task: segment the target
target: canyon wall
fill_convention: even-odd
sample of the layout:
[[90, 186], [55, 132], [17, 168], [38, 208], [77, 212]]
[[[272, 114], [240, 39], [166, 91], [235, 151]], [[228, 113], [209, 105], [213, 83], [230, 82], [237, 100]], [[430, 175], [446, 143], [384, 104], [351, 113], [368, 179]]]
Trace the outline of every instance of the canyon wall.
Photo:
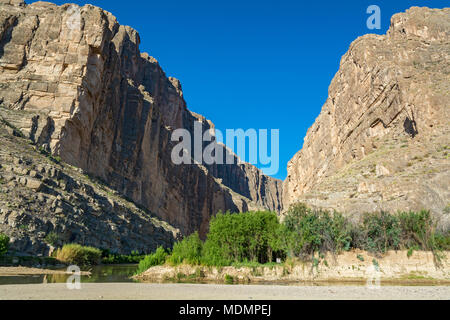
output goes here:
[[[162, 235], [160, 241], [150, 242], [153, 248], [161, 243], [170, 244], [180, 233], [185, 235], [196, 231], [205, 236], [211, 216], [220, 211], [241, 211], [267, 209], [283, 214], [293, 203], [303, 202], [313, 207], [342, 211], [356, 220], [366, 212], [428, 209], [432, 211], [441, 227], [450, 227], [450, 163], [448, 158], [450, 149], [450, 9], [412, 8], [393, 17], [387, 35], [366, 35], [355, 40], [342, 58], [340, 67], [329, 88], [329, 96], [318, 118], [307, 134], [303, 147], [288, 164], [288, 176], [284, 183], [264, 175], [254, 166], [242, 162], [233, 154], [236, 163], [229, 165], [175, 165], [170, 158], [175, 143], [170, 140], [175, 129], [185, 129], [194, 135], [194, 124], [200, 122], [204, 131], [214, 129], [214, 123], [187, 109], [180, 81], [166, 75], [156, 59], [139, 50], [140, 36], [133, 28], [120, 25], [112, 14], [94, 6], [58, 5], [46, 2], [27, 4], [20, 0], [0, 0], [0, 119], [8, 128], [30, 140], [42, 152], [47, 152], [100, 181], [143, 210], [133, 224], [133, 242], [110, 244], [123, 253], [144, 240], [138, 234], [153, 235], [140, 231], [143, 225], [161, 225], [160, 219], [171, 225], [165, 229], [149, 228]], [[8, 193], [20, 187], [21, 173], [13, 174], [1, 168], [1, 173], [9, 182]], [[21, 214], [5, 207], [12, 222], [4, 217], [5, 223], [16, 224]], [[1, 159], [17, 159], [18, 152], [3, 151]], [[148, 211], [159, 219], [156, 224], [141, 217]], [[78, 239], [80, 232], [71, 230], [66, 239]], [[109, 244], [103, 236], [91, 245]], [[7, 145], [11, 148], [15, 145], [2, 133]], [[67, 203], [80, 204], [68, 196]], [[105, 204], [102, 212], [110, 211], [106, 200]], [[57, 210], [52, 201], [48, 210]], [[88, 219], [94, 225], [95, 215]], [[19, 205], [25, 207], [25, 197]]]
[[0, 0], [0, 114], [40, 147], [60, 157], [66, 162], [100, 179], [125, 196], [187, 234], [199, 230], [202, 235], [206, 233], [210, 216], [220, 211], [238, 212], [253, 209], [268, 209], [279, 212], [282, 208], [282, 182], [263, 175], [255, 166], [243, 163], [231, 165], [174, 165], [171, 160], [172, 147], [171, 134], [175, 129], [184, 128], [193, 133], [194, 121], [202, 122], [205, 130], [214, 127], [213, 123], [187, 110], [180, 82], [176, 79], [166, 76], [156, 59], [139, 51], [140, 36], [133, 28], [120, 25], [112, 14], [94, 6], [58, 5], [40, 1], [29, 5], [21, 1]]
[[449, 225], [450, 197], [450, 164], [448, 156], [450, 143], [450, 9], [433, 9], [413, 7], [405, 12], [393, 15], [390, 28], [386, 35], [369, 34], [355, 40], [341, 60], [340, 67], [329, 88], [329, 96], [317, 120], [307, 133], [302, 150], [297, 153], [288, 165], [288, 176], [283, 186], [285, 210], [293, 203], [304, 202], [312, 206], [346, 212], [356, 218], [364, 212], [431, 209], [442, 225]]

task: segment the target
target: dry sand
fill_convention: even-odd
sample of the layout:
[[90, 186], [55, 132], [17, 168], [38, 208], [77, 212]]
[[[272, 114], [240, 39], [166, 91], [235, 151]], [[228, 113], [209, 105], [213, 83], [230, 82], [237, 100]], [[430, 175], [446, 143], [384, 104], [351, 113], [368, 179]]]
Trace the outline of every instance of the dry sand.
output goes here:
[[401, 300], [405, 299], [422, 300], [450, 300], [450, 286], [411, 287], [395, 286], [383, 286], [378, 289], [370, 289], [364, 286], [267, 286], [245, 285], [163, 284], [113, 283], [109, 284], [82, 284], [81, 290], [68, 290], [64, 284], [14, 285], [0, 286], [0, 300], [116, 300], [120, 299], [125, 300], [325, 300]]

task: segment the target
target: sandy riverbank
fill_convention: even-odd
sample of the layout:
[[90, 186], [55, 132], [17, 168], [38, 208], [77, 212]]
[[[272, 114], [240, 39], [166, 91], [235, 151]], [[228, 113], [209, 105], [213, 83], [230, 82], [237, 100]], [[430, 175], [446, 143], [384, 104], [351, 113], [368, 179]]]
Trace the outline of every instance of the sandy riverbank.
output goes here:
[[370, 289], [364, 286], [277, 286], [235, 285], [231, 286], [223, 285], [168, 284], [139, 284], [131, 283], [121, 284], [114, 283], [110, 284], [82, 284], [82, 290], [68, 290], [65, 284], [21, 285], [14, 285], [0, 286], [0, 299], [7, 300], [132, 300], [326, 300], [420, 300], [450, 300], [450, 286], [422, 287], [383, 286], [379, 289]]
[[[38, 268], [20, 267], [0, 267], [0, 276], [15, 276], [38, 275], [60, 275], [67, 274], [67, 272], [63, 270], [58, 270], [42, 269]], [[89, 272], [83, 271], [82, 270], [81, 275], [88, 275], [92, 274]]]
[[447, 258], [442, 260], [438, 266], [432, 252], [414, 252], [409, 258], [406, 251], [390, 251], [381, 257], [376, 257], [366, 252], [356, 250], [349, 252], [345, 252], [337, 256], [329, 255], [325, 256], [317, 266], [310, 263], [298, 263], [291, 265], [286, 264], [268, 267], [225, 267], [221, 268], [213, 267], [182, 265], [174, 267], [167, 265], [153, 267], [135, 278], [140, 281], [149, 282], [158, 282], [186, 280], [219, 283], [227, 282], [242, 283], [257, 283], [262, 282], [266, 283], [305, 282], [359, 282], [365, 283], [369, 278], [407, 285], [411, 282], [431, 284], [450, 284], [450, 266], [449, 262], [450, 252], [446, 253]]

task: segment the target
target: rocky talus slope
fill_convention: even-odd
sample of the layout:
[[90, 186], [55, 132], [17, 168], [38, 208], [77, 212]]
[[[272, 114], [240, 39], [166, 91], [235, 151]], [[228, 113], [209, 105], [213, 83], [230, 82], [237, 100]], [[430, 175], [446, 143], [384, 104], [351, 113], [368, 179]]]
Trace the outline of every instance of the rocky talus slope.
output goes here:
[[193, 133], [195, 121], [203, 122], [204, 131], [214, 127], [213, 123], [187, 110], [180, 82], [165, 75], [156, 59], [139, 51], [140, 37], [134, 29], [120, 25], [112, 14], [94, 6], [58, 5], [46, 2], [38, 2], [28, 5], [21, 1], [0, 0], [0, 116], [19, 130], [36, 145], [56, 156], [60, 156], [63, 161], [99, 178], [113, 189], [180, 230], [183, 235], [199, 230], [202, 235], [206, 233], [210, 217], [221, 210], [239, 211], [262, 208], [278, 211], [282, 209], [282, 182], [265, 176], [259, 170], [247, 164], [201, 166], [203, 165], [174, 165], [171, 160], [172, 143], [171, 134], [175, 129], [184, 128]]
[[405, 12], [393, 16], [390, 28], [386, 35], [366, 35], [353, 42], [341, 61], [340, 68], [329, 88], [329, 96], [317, 120], [307, 133], [303, 148], [288, 164], [288, 176], [283, 187], [285, 208], [296, 202], [305, 202], [312, 206], [337, 210], [351, 214], [356, 219], [361, 213], [382, 210], [388, 211], [430, 209], [443, 226], [449, 227], [450, 179], [450, 9], [433, 9], [413, 7]]
[[103, 183], [83, 173], [81, 169], [62, 163], [35, 147], [24, 137], [20, 137], [20, 132], [0, 117], [0, 233], [5, 233], [11, 237], [11, 249], [24, 254], [48, 254], [54, 246], [73, 242], [111, 250], [118, 253], [129, 253], [135, 250], [142, 252], [153, 252], [160, 244], [169, 248], [180, 235], [179, 230], [162, 221], [143, 208], [139, 208]]

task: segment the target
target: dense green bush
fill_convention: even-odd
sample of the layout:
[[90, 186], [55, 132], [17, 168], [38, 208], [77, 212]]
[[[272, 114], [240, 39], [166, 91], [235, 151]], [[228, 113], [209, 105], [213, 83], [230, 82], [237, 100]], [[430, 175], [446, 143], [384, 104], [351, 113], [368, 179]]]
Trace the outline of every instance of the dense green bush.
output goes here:
[[226, 254], [223, 253], [223, 249], [220, 243], [216, 241], [210, 240], [206, 240], [203, 247], [202, 254], [202, 258], [201, 260], [202, 264], [209, 266], [218, 266], [220, 267], [232, 265], [232, 261], [228, 258]]
[[448, 231], [445, 233], [437, 232], [434, 236], [434, 243], [436, 247], [440, 250], [445, 250], [450, 251], [450, 231]]
[[435, 233], [435, 229], [430, 212], [424, 210], [417, 213], [415, 212], [403, 212], [398, 214], [399, 222], [402, 231], [401, 232], [402, 243], [405, 247], [410, 248], [414, 246], [418, 246], [425, 250], [431, 250], [435, 247], [433, 239]]
[[176, 265], [180, 264], [185, 263], [193, 265], [197, 265], [200, 264], [201, 260], [203, 244], [197, 232], [179, 242], [176, 243], [173, 248], [172, 253], [168, 260], [169, 263]]
[[95, 265], [100, 263], [101, 258], [102, 254], [100, 249], [89, 247], [82, 246], [78, 244], [67, 244], [61, 248], [56, 251], [55, 258], [60, 261], [67, 264], [73, 264], [82, 266], [83, 265]]
[[419, 212], [400, 212], [396, 214], [390, 214], [386, 212], [367, 214], [364, 217], [362, 225], [354, 226], [352, 230], [352, 247], [359, 248], [367, 251], [384, 253], [388, 250], [394, 250], [403, 249], [412, 251], [415, 250], [428, 250], [433, 252], [448, 249], [448, 234], [436, 232], [436, 226], [429, 211], [424, 210]]
[[1, 257], [7, 253], [9, 246], [9, 244], [10, 238], [4, 234], [1, 234], [0, 232], [0, 257]]
[[288, 251], [290, 255], [298, 256], [305, 258], [316, 253], [331, 252], [339, 253], [343, 250], [349, 250], [351, 243], [351, 232], [349, 222], [340, 214], [336, 212], [332, 214], [326, 211], [316, 210], [311, 210], [302, 204], [291, 206], [284, 221], [286, 242]]
[[275, 213], [269, 212], [248, 212], [240, 214], [219, 213], [210, 221], [210, 229], [204, 246], [202, 263], [209, 265], [226, 265], [235, 262], [249, 261], [263, 263], [272, 262], [274, 258], [284, 253], [282, 241], [279, 238], [281, 226]]
[[161, 265], [163, 265], [166, 261], [168, 254], [164, 248], [163, 247], [159, 247], [155, 252], [155, 253], [148, 255], [143, 259], [139, 262], [139, 265], [136, 274], [139, 274], [145, 271], [154, 266]]
[[362, 226], [365, 243], [361, 243], [361, 248], [368, 251], [385, 253], [388, 249], [399, 249], [400, 247], [401, 227], [399, 221], [398, 216], [392, 215], [386, 212], [376, 213], [366, 214], [364, 217]]

